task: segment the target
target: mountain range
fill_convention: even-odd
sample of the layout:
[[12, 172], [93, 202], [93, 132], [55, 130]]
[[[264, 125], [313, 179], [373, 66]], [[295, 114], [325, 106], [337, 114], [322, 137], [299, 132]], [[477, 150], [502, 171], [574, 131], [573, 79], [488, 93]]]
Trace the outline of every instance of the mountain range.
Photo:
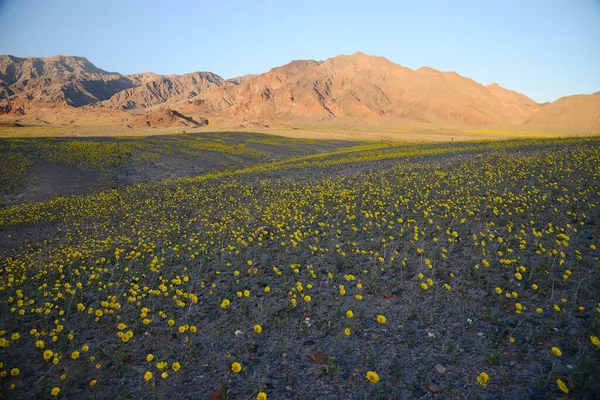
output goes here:
[[454, 72], [443, 72], [426, 67], [414, 70], [394, 63], [382, 57], [369, 56], [359, 52], [352, 55], [342, 55], [322, 61], [296, 60], [262, 74], [248, 75], [226, 80], [211, 72], [194, 72], [182, 75], [164, 75], [145, 73], [125, 75], [100, 69], [83, 57], [59, 56], [43, 58], [0, 55], [0, 98], [2, 102], [0, 120], [32, 125], [49, 124], [118, 124], [131, 126], [189, 126], [216, 125], [228, 127], [252, 126], [273, 126], [301, 127], [369, 125], [385, 126], [391, 129], [440, 127], [447, 128], [515, 127], [532, 130], [539, 129], [570, 133], [581, 132], [598, 133], [600, 129], [600, 91], [594, 94], [567, 96], [550, 103], [539, 104], [523, 94], [504, 88], [497, 84], [484, 85]]

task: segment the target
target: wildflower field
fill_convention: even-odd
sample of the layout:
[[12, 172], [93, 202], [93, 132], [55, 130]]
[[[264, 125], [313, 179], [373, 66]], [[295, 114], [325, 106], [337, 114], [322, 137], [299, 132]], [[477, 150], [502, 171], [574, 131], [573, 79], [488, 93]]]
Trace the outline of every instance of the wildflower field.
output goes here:
[[[355, 145], [356, 142], [346, 141], [294, 139], [239, 132], [203, 133], [137, 137], [118, 136], [114, 137], [50, 137], [28, 138], [0, 138], [0, 207], [24, 202], [41, 201], [58, 195], [83, 194], [99, 190], [148, 181], [158, 181], [186, 176], [193, 176], [209, 172], [241, 168], [287, 158], [308, 155]], [[24, 128], [26, 133], [33, 128]]]
[[[600, 393], [600, 137], [441, 143], [376, 143], [333, 148], [323, 154], [299, 154], [157, 182], [143, 182], [86, 194], [58, 197], [0, 208], [0, 394], [4, 398], [255, 399], [406, 399], [412, 398], [505, 399], [586, 398]], [[26, 171], [28, 162], [16, 159], [6, 165]]]

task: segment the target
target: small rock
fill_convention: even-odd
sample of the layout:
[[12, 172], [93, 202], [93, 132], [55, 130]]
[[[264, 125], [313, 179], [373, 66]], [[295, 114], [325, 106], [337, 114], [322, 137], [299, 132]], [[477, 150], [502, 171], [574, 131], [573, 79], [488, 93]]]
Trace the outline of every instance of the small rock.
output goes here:
[[428, 390], [433, 393], [441, 393], [443, 389], [439, 385], [432, 383], [431, 383], [427, 385]]
[[441, 375], [445, 373], [446, 372], [446, 368], [442, 365], [440, 364], [436, 364], [434, 368], [434, 369], [437, 373]]
[[223, 399], [226, 393], [226, 387], [222, 387], [222, 388], [212, 394], [210, 398], [212, 400], [218, 400]]
[[317, 352], [311, 352], [309, 356], [310, 358], [314, 363], [323, 365], [326, 364], [326, 357], [323, 353]]

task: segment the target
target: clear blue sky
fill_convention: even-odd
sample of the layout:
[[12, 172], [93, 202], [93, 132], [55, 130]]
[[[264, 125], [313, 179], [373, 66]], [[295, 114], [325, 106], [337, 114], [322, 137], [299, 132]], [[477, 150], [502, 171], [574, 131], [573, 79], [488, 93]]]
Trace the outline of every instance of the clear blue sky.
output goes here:
[[600, 0], [543, 0], [351, 1], [284, 1], [172, 1], [0, 0], [0, 54], [23, 56], [77, 55], [86, 57], [100, 68], [123, 73], [152, 71], [162, 74], [211, 71], [225, 78], [251, 73], [260, 73], [295, 59], [324, 59], [357, 51], [385, 57], [396, 63], [415, 69], [425, 65], [444, 71], [454, 71], [484, 84], [496, 82], [507, 88], [519, 91], [540, 102], [551, 101], [566, 95], [600, 91]]

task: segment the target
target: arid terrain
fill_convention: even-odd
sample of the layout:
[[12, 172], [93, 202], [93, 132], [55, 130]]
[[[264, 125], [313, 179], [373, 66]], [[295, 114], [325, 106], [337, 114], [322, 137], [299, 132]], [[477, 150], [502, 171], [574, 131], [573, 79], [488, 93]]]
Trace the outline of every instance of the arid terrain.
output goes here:
[[[211, 72], [197, 72], [181, 75], [160, 75], [153, 73], [122, 75], [100, 69], [82, 57], [58, 56], [47, 58], [22, 58], [0, 55], [0, 84], [4, 101], [0, 123], [0, 135], [9, 137], [18, 125], [64, 127], [85, 136], [88, 127], [101, 127], [105, 130], [130, 135], [147, 134], [147, 127], [164, 133], [194, 130], [210, 131], [237, 130], [281, 134], [298, 137], [314, 137], [316, 132], [324, 132], [330, 138], [347, 139], [351, 134], [366, 133], [371, 139], [404, 140], [440, 140], [449, 136], [459, 140], [488, 137], [553, 136], [597, 134], [600, 130], [600, 93], [568, 96], [551, 103], [539, 104], [526, 96], [495, 84], [485, 86], [455, 72], [443, 72], [427, 67], [412, 70], [380, 57], [369, 56], [359, 52], [349, 56], [343, 55], [322, 61], [297, 60], [263, 73], [226, 80]], [[442, 132], [444, 138], [436, 137], [435, 132]]]
[[104, 71], [82, 57], [20, 58], [0, 55], [0, 398], [281, 400], [286, 399], [600, 399], [600, 93], [572, 95], [544, 105], [497, 84], [483, 85], [463, 76], [426, 67], [413, 70], [378, 57], [357, 53], [320, 61], [298, 60], [263, 73], [225, 79], [209, 71], [167, 76], [149, 72], [125, 75]]

